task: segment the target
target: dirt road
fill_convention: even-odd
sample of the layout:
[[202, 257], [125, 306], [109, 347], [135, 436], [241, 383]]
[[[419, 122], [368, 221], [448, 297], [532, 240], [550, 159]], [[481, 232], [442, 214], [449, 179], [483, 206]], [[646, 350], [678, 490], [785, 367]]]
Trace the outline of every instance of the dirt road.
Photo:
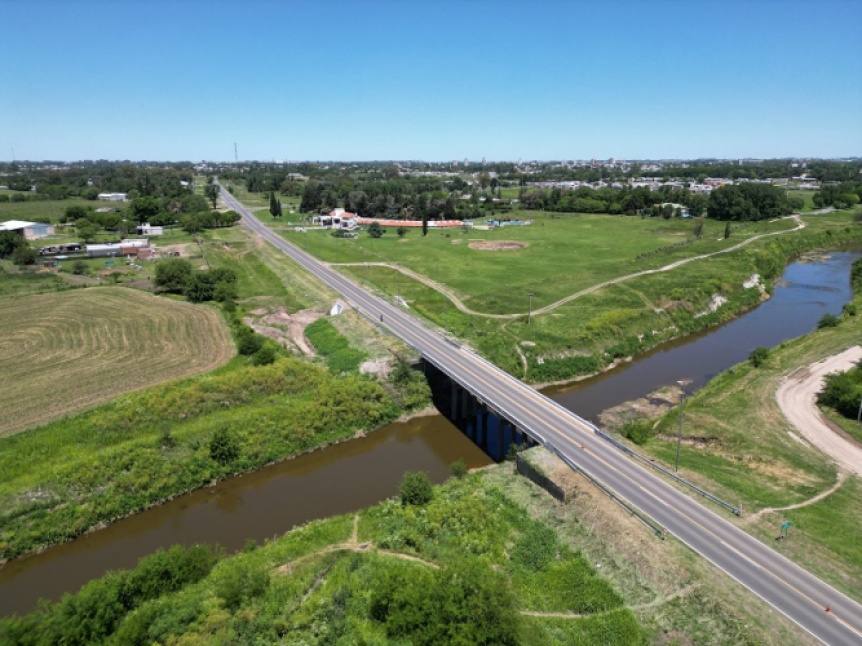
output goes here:
[[803, 437], [832, 458], [843, 468], [862, 476], [862, 447], [850, 441], [832, 430], [824, 417], [817, 407], [815, 399], [823, 384], [823, 378], [828, 373], [846, 370], [862, 358], [862, 347], [854, 346], [848, 350], [796, 371], [786, 378], [776, 392], [776, 399], [783, 413]]

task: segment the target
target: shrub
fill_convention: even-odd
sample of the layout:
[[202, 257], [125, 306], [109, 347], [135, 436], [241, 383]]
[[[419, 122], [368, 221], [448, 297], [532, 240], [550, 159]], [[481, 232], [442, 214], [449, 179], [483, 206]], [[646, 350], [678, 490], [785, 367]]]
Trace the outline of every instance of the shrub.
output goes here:
[[210, 442], [210, 457], [216, 462], [223, 465], [230, 463], [239, 456], [239, 447], [237, 441], [227, 429], [223, 428], [219, 428], [215, 432]]
[[154, 284], [163, 291], [175, 293], [182, 293], [191, 278], [193, 271], [192, 264], [187, 260], [179, 258], [170, 258], [159, 261], [156, 265], [155, 272]]
[[12, 262], [16, 265], [21, 266], [32, 265], [36, 263], [37, 257], [37, 253], [33, 248], [26, 244], [24, 244], [15, 248], [11, 255]]
[[451, 474], [456, 478], [460, 479], [466, 476], [467, 472], [467, 466], [463, 460], [458, 460], [450, 464], [449, 469]]
[[817, 329], [836, 327], [840, 324], [840, 319], [836, 316], [830, 313], [825, 313], [820, 319], [817, 324]]
[[641, 445], [645, 444], [652, 436], [652, 427], [648, 420], [630, 420], [623, 425], [620, 430], [622, 435], [636, 444]]
[[763, 346], [759, 346], [754, 348], [749, 355], [749, 360], [752, 365], [756, 368], [762, 365], [768, 358], [769, 354], [769, 350]]
[[427, 473], [423, 472], [406, 472], [403, 477], [399, 489], [400, 498], [403, 505], [412, 505], [421, 506], [430, 502], [433, 496], [433, 489]]

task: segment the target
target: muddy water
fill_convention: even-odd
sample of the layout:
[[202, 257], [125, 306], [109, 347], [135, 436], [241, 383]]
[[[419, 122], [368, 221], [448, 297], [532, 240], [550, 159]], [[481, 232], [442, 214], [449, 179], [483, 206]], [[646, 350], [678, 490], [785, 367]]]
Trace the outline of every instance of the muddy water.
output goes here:
[[[312, 519], [354, 511], [395, 494], [404, 470], [426, 470], [436, 483], [446, 479], [449, 463], [463, 458], [470, 468], [489, 463], [490, 459], [444, 417], [437, 415], [389, 425], [361, 439], [346, 442], [186, 495], [171, 502], [116, 523], [103, 530], [0, 567], [0, 615], [31, 611], [39, 597], [54, 599], [111, 569], [133, 566], [140, 557], [171, 544], [218, 543], [233, 551], [250, 539], [260, 541]], [[583, 417], [594, 419], [601, 410], [644, 395], [663, 385], [686, 379], [693, 381], [688, 390], [703, 386], [712, 376], [740, 361], [756, 346], [775, 346], [783, 340], [810, 332], [824, 313], [838, 314], [850, 297], [849, 266], [861, 253], [832, 253], [826, 262], [790, 264], [772, 299], [735, 321], [693, 337], [661, 347], [637, 361], [570, 387], [549, 389], [548, 394]]]
[[334, 445], [197, 491], [118, 522], [98, 531], [52, 548], [43, 553], [8, 563], [0, 570], [0, 615], [29, 612], [40, 597], [55, 599], [112, 569], [132, 567], [140, 557], [173, 544], [218, 543], [233, 552], [251, 538], [259, 542], [310, 520], [354, 511], [395, 495], [404, 471], [427, 471], [434, 482], [442, 482], [448, 475], [448, 465], [461, 458], [471, 468], [489, 464], [492, 460], [442, 416], [436, 415], [384, 426], [365, 437]]
[[747, 359], [751, 350], [758, 346], [773, 347], [785, 340], [811, 332], [825, 313], [838, 315], [852, 296], [849, 278], [850, 267], [862, 252], [831, 252], [827, 259], [819, 262], [796, 262], [787, 267], [771, 298], [743, 316], [723, 325], [660, 347], [634, 361], [592, 378], [566, 386], [548, 388], [543, 392], [582, 417], [597, 423], [598, 412], [643, 396], [661, 386], [676, 384], [680, 379], [689, 382], [685, 389], [690, 393], [706, 384], [713, 377], [730, 367]]

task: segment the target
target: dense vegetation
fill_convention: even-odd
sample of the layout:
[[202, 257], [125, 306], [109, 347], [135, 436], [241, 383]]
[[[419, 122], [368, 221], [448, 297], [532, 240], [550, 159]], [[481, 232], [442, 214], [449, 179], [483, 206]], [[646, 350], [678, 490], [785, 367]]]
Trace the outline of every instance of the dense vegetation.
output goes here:
[[[9, 644], [44, 644], [60, 641], [120, 644], [181, 643], [273, 643], [281, 641], [309, 644], [357, 643], [470, 644], [644, 644], [647, 637], [620, 597], [579, 554], [562, 544], [552, 530], [529, 518], [525, 511], [475, 475], [439, 486], [427, 503], [405, 506], [392, 499], [353, 517], [339, 517], [306, 525], [264, 545], [214, 563], [214, 557], [200, 548], [173, 551], [146, 559], [132, 573], [114, 573], [83, 588], [81, 592], [24, 617], [0, 621], [0, 640]], [[524, 616], [523, 611], [556, 612], [563, 618], [553, 620]], [[151, 584], [160, 577], [168, 582], [159, 590]], [[100, 595], [106, 600], [104, 610], [93, 604]]]
[[351, 436], [357, 429], [372, 428], [394, 419], [410, 404], [424, 405], [428, 401], [427, 385], [422, 396], [421, 375], [411, 375], [406, 389], [394, 383], [387, 388], [406, 393], [397, 403], [382, 384], [359, 376], [335, 377], [318, 367], [287, 357], [265, 366], [251, 366], [238, 359], [216, 373], [123, 396], [110, 404], [0, 441], [0, 557], [9, 558], [52, 543], [69, 539], [100, 523], [109, 522], [186, 491], [332, 441]]
[[351, 347], [347, 339], [337, 331], [330, 321], [324, 318], [320, 318], [306, 327], [305, 335], [319, 353], [325, 357], [329, 370], [335, 374], [352, 372], [356, 372], [367, 355], [362, 351]]

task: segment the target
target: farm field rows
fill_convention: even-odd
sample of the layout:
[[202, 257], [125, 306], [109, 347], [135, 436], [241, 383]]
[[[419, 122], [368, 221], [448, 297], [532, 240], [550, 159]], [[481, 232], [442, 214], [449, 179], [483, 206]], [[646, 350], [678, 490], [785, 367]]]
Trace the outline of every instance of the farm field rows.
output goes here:
[[10, 434], [109, 400], [121, 393], [139, 389], [165, 381], [207, 372], [228, 361], [235, 351], [228, 329], [214, 310], [127, 289], [103, 288], [21, 297], [0, 308], [0, 329], [5, 330], [0, 343], [0, 362], [3, 386], [0, 390], [0, 407], [4, 412], [0, 424], [0, 435]]

